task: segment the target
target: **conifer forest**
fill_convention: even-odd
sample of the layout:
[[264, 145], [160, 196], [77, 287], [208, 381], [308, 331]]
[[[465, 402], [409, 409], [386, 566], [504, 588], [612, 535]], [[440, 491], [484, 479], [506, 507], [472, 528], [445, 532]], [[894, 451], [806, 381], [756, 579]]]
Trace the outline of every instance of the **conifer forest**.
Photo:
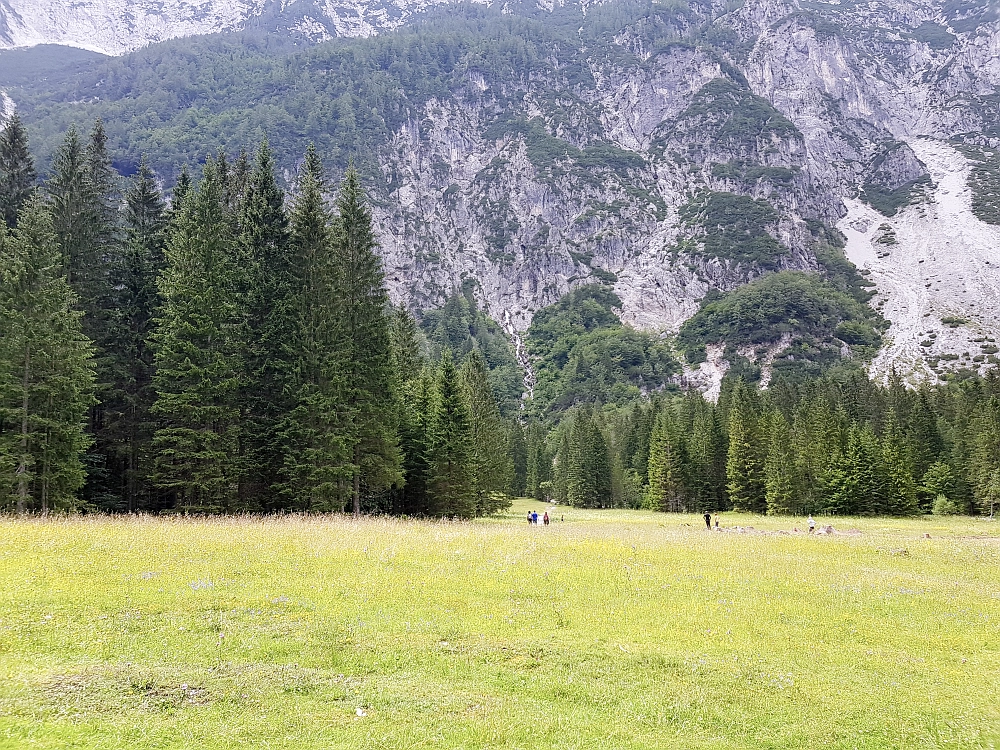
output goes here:
[[913, 390], [897, 378], [877, 383], [859, 366], [840, 366], [807, 376], [776, 374], [766, 388], [734, 371], [715, 403], [684, 387], [671, 343], [619, 323], [613, 291], [600, 285], [581, 287], [536, 315], [526, 339], [537, 381], [529, 398], [512, 345], [463, 287], [439, 310], [411, 311], [390, 301], [364, 184], [353, 167], [332, 181], [315, 149], [306, 151], [286, 192], [266, 140], [251, 154], [217, 155], [181, 171], [175, 185], [165, 186], [144, 162], [128, 178], [117, 174], [100, 120], [87, 132], [68, 130], [46, 175], [36, 174], [25, 130], [15, 114], [0, 136], [0, 507], [9, 512], [198, 513], [340, 512], [462, 518], [495, 514], [522, 496], [585, 508], [628, 507], [673, 512], [735, 510], [772, 514], [904, 515], [919, 514], [992, 514], [1000, 499], [1000, 376], [971, 374]]

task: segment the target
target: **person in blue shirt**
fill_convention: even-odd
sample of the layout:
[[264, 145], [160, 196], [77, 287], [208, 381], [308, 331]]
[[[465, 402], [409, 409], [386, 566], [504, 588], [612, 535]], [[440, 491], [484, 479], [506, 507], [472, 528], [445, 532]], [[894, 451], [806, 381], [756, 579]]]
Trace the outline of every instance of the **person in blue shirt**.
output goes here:
[[536, 525], [537, 525], [538, 521], [538, 516], [537, 512], [533, 512], [532, 515], [532, 523]]

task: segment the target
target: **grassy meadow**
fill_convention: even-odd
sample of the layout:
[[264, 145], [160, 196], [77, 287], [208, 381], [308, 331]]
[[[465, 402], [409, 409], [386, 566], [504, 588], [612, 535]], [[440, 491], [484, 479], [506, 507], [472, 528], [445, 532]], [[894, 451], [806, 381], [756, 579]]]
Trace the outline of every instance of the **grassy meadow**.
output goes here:
[[861, 533], [819, 537], [788, 533], [795, 520], [722, 515], [723, 526], [753, 525], [755, 533], [707, 533], [699, 516], [561, 509], [566, 521], [547, 527], [528, 527], [523, 514], [535, 505], [521, 500], [507, 517], [462, 524], [337, 517], [203, 520], [81, 517], [0, 521], [0, 748], [858, 748], [992, 748], [1000, 745], [1000, 524], [969, 518], [839, 519], [833, 525]]

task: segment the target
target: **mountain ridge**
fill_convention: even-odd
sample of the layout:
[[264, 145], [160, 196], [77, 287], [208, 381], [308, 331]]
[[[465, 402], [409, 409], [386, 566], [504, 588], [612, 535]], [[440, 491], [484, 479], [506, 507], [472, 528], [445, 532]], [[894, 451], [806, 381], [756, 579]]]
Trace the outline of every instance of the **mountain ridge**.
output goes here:
[[[480, 303], [519, 342], [534, 313], [585, 282], [610, 284], [623, 302], [623, 319], [642, 328], [673, 333], [703, 306], [710, 291], [729, 292], [774, 270], [825, 272], [823, 258], [842, 243], [834, 229], [857, 199], [892, 213], [934, 191], [932, 175], [909, 143], [920, 137], [990, 148], [1000, 145], [996, 111], [1000, 88], [1000, 29], [994, 2], [932, 2], [901, 0], [877, 5], [753, 0], [736, 7], [710, 2], [557, 7], [545, 11], [454, 7], [430, 25], [406, 27], [380, 41], [330, 42], [265, 65], [247, 63], [246, 71], [263, 78], [260, 87], [234, 76], [225, 96], [193, 89], [188, 102], [144, 100], [155, 81], [134, 71], [177, 58], [154, 47], [115, 63], [59, 101], [60, 90], [32, 101], [26, 90], [9, 90], [31, 124], [100, 116], [130, 159], [179, 132], [229, 150], [251, 143], [255, 133], [271, 133], [290, 170], [306, 139], [318, 139], [338, 166], [351, 155], [368, 167], [391, 292], [417, 309], [437, 306], [468, 277], [477, 280]], [[888, 311], [907, 294], [873, 272]], [[937, 359], [924, 373], [991, 364]], [[996, 336], [996, 325], [981, 319], [969, 337]], [[294, 111], [284, 88], [305, 92], [301, 112]], [[108, 91], [108, 71], [135, 81]], [[162, 121], [136, 125], [152, 109]], [[918, 332], [889, 329], [892, 341]], [[200, 51], [191, 58], [212, 65]]]

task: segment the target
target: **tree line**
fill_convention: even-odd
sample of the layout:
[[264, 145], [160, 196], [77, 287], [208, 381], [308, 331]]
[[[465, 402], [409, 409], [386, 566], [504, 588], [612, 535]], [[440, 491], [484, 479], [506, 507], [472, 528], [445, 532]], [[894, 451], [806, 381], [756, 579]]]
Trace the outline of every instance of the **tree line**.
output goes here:
[[0, 486], [0, 507], [22, 511], [83, 510], [211, 513], [297, 511], [385, 512], [456, 517], [488, 514], [507, 506], [514, 473], [510, 424], [501, 417], [482, 357], [473, 352], [458, 366], [446, 348], [433, 366], [423, 360], [416, 322], [404, 308], [390, 305], [368, 205], [357, 172], [348, 169], [331, 208], [321, 159], [311, 147], [304, 156], [290, 204], [277, 182], [272, 152], [264, 140], [253, 156], [208, 158], [197, 180], [183, 170], [167, 201], [145, 162], [128, 181], [116, 174], [100, 120], [86, 138], [70, 128], [43, 185], [39, 188], [23, 125], [15, 114], [0, 134]]
[[739, 379], [726, 380], [718, 403], [707, 402], [699, 393], [661, 394], [625, 407], [580, 405], [550, 433], [531, 425], [527, 432], [527, 493], [580, 507], [627, 507], [676, 512], [734, 510], [765, 514], [908, 515], [922, 513], [993, 513], [1000, 500], [1000, 377], [995, 373], [910, 390], [894, 375], [886, 385], [875, 384], [859, 368], [805, 381], [779, 379], [763, 391]]

